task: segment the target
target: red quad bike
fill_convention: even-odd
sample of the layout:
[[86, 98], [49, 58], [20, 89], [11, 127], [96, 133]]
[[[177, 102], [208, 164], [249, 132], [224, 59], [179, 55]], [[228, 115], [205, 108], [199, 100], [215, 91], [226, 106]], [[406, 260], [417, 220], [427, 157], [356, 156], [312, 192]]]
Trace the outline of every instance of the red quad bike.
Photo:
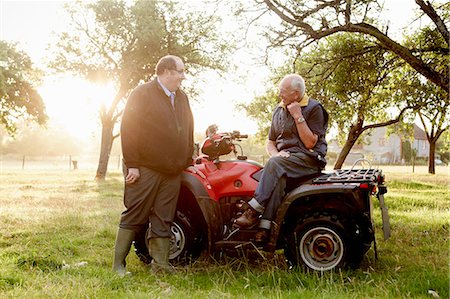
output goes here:
[[[258, 226], [245, 229], [236, 228], [233, 223], [243, 212], [243, 204], [252, 198], [264, 167], [242, 155], [242, 149], [236, 142], [248, 136], [235, 131], [231, 133], [217, 133], [213, 130], [201, 145], [202, 155], [195, 160], [196, 167], [206, 175], [206, 179], [189, 172], [184, 172], [176, 213], [172, 227], [172, 236], [169, 258], [172, 263], [185, 263], [195, 260], [202, 252], [218, 257], [224, 254], [238, 256], [244, 252], [265, 251], [271, 253], [278, 249], [284, 249], [285, 256], [290, 265], [318, 271], [325, 271], [347, 266], [358, 267], [363, 257], [373, 244], [376, 258], [377, 256], [373, 218], [373, 197], [378, 197], [382, 218], [382, 225], [385, 239], [389, 238], [390, 234], [389, 218], [383, 195], [387, 192], [382, 171], [374, 168], [361, 169], [337, 170], [328, 173], [319, 172], [312, 176], [288, 182], [285, 197], [277, 212], [272, 224], [269, 241], [260, 245], [253, 240]], [[146, 231], [142, 231], [134, 241], [135, 251], [144, 264], [152, 260], [147, 250]], [[234, 151], [236, 160], [220, 160], [220, 156], [227, 155]], [[240, 148], [241, 155], [237, 155], [236, 147]]]

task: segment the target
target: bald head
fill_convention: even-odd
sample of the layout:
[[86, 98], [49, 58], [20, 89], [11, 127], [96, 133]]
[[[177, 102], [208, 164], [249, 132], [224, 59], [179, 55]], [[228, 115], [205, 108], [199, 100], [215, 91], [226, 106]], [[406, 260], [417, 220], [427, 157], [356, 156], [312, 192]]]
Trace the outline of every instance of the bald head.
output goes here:
[[163, 56], [159, 61], [156, 66], [156, 73], [160, 82], [166, 87], [169, 91], [174, 92], [180, 88], [182, 82], [185, 78], [185, 67], [183, 62], [181, 58], [177, 56], [172, 55]]
[[183, 63], [181, 58], [177, 56], [173, 55], [166, 55], [160, 59], [156, 65], [155, 69], [155, 73], [158, 75], [162, 75], [163, 74], [165, 70], [176, 70], [178, 66], [178, 64]]

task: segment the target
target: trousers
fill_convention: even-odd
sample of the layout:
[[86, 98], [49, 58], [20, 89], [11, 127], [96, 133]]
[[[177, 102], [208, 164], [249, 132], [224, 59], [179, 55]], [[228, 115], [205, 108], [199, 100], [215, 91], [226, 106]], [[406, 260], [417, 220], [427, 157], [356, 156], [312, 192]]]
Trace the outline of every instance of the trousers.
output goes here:
[[262, 214], [262, 218], [260, 222], [260, 227], [263, 228], [270, 229], [271, 223], [279, 206], [280, 205], [285, 194], [287, 179], [298, 179], [320, 172], [317, 162], [311, 157], [304, 153], [291, 153], [289, 157], [274, 156], [269, 159], [265, 166], [261, 177], [253, 198], [249, 203], [250, 206]]
[[157, 237], [166, 238], [171, 236], [170, 228], [174, 218], [180, 189], [181, 175], [168, 175], [144, 167], [140, 167], [140, 177], [138, 181], [132, 184], [125, 184], [124, 197], [124, 203], [126, 210], [122, 212], [119, 227], [125, 229], [131, 230], [138, 232], [146, 228], [150, 224], [150, 231], [149, 238], [153, 238]]

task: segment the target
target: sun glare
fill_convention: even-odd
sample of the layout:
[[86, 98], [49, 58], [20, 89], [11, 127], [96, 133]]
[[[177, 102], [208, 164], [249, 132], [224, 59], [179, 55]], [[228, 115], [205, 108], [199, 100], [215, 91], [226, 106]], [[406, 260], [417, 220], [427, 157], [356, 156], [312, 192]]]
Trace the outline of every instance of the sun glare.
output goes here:
[[45, 103], [50, 124], [64, 129], [74, 136], [81, 140], [86, 140], [99, 131], [100, 126], [99, 115], [99, 111], [101, 104], [110, 105], [115, 95], [115, 90], [112, 83], [102, 84], [95, 84], [78, 78], [66, 76], [64, 77], [59, 76], [57, 77], [50, 77], [46, 78], [41, 87], [38, 89]]
[[[78, 78], [70, 76], [50, 76], [45, 79], [42, 85], [38, 90], [44, 101], [49, 119], [49, 128], [54, 127], [65, 131], [82, 141], [92, 141], [92, 137], [100, 135], [101, 129], [99, 114], [101, 105], [110, 106], [115, 96], [116, 90], [113, 82], [99, 83], [94, 83]], [[199, 101], [190, 100], [194, 116], [196, 132], [204, 132], [209, 125], [214, 123], [218, 125], [220, 131], [226, 131], [239, 130], [243, 133], [255, 133], [256, 125], [247, 118], [244, 111], [236, 111], [235, 106], [244, 97], [243, 88], [210, 86], [200, 94]]]

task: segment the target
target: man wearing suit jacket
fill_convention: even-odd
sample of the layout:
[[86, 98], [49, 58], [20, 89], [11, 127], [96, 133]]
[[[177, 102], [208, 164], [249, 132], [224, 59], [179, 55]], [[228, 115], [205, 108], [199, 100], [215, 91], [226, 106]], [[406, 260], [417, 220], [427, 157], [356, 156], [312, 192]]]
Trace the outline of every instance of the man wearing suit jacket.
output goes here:
[[170, 245], [170, 229], [175, 213], [180, 187], [181, 173], [185, 169], [196, 172], [192, 164], [192, 157], [194, 145], [193, 138], [193, 117], [188, 99], [185, 93], [180, 89], [181, 83], [185, 78], [185, 66], [180, 57], [169, 55], [160, 59], [156, 66], [156, 78], [151, 81], [136, 87], [129, 96], [124, 112], [121, 125], [121, 138], [124, 163], [124, 174], [125, 178], [124, 201], [125, 209], [122, 213], [116, 239], [113, 269], [122, 276], [128, 273], [125, 267], [125, 259], [128, 254], [135, 235], [150, 224], [148, 239], [149, 252], [153, 259], [151, 267], [154, 272], [175, 272], [168, 260]]

